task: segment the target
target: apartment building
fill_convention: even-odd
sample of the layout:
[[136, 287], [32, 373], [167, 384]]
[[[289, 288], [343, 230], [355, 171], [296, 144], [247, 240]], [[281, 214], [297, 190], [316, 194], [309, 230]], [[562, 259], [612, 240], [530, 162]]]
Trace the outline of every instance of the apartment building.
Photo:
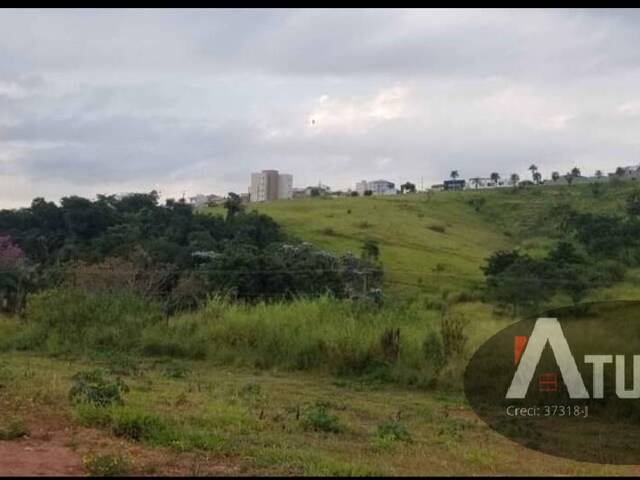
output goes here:
[[279, 199], [288, 199], [293, 197], [293, 176], [289, 174], [281, 174], [276, 170], [264, 170], [261, 172], [251, 174], [251, 184], [249, 190], [249, 198], [251, 202], [260, 202], [271, 201]]

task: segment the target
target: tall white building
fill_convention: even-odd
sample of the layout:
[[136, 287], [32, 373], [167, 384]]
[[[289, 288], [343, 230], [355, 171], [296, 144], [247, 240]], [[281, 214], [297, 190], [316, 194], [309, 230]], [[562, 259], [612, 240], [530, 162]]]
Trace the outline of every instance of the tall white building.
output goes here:
[[293, 176], [289, 174], [281, 174], [276, 170], [264, 170], [261, 172], [251, 174], [251, 185], [249, 189], [249, 198], [251, 202], [259, 202], [270, 201], [280, 199], [288, 199], [293, 197]]

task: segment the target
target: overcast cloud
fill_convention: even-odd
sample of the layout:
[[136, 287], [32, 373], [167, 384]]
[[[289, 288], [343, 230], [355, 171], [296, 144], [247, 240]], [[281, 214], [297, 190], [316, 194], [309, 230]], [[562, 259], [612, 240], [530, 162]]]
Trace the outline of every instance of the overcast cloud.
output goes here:
[[353, 187], [357, 180], [380, 178], [431, 185], [457, 169], [463, 178], [493, 173], [529, 175], [526, 168], [534, 161], [546, 178], [554, 169], [563, 173], [578, 165], [585, 174], [640, 163], [640, 12], [625, 10], [482, 11], [410, 10], [364, 11], [265, 10], [109, 11], [0, 11], [0, 207], [26, 206], [35, 195], [57, 201], [62, 195], [160, 190], [164, 197], [209, 193], [246, 192], [251, 172], [271, 167], [293, 174], [296, 188], [323, 181], [335, 188]]

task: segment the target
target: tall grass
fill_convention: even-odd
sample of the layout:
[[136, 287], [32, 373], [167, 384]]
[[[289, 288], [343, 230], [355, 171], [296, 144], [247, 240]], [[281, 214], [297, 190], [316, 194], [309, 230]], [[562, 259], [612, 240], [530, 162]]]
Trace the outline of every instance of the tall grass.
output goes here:
[[338, 375], [358, 375], [374, 380], [424, 386], [433, 385], [443, 367], [440, 313], [416, 305], [405, 305], [401, 308], [366, 306], [329, 297], [310, 299], [301, 298], [287, 303], [261, 303], [254, 305], [231, 302], [222, 297], [214, 297], [199, 311], [167, 318], [162, 317], [160, 307], [131, 295], [109, 295], [89, 294], [67, 289], [59, 289], [36, 294], [29, 299], [24, 319], [17, 324], [0, 325], [7, 333], [5, 348], [11, 345], [18, 349], [40, 349], [52, 353], [72, 353], [87, 354], [123, 352], [135, 355], [164, 356], [211, 361], [220, 364], [291, 370], [316, 370]]

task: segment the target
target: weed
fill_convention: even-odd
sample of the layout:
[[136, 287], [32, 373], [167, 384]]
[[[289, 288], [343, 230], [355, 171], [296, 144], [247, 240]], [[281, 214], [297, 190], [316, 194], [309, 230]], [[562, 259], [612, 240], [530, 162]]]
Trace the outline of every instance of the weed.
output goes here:
[[89, 475], [94, 476], [101, 476], [105, 477], [130, 475], [131, 471], [131, 461], [129, 455], [121, 453], [108, 453], [106, 454], [88, 454], [83, 459], [83, 465]]
[[192, 371], [185, 365], [177, 363], [172, 363], [165, 367], [164, 374], [165, 377], [175, 379], [183, 379], [187, 377]]
[[122, 398], [123, 394], [129, 391], [128, 386], [119, 378], [113, 381], [105, 377], [104, 371], [100, 369], [93, 369], [79, 372], [72, 377], [73, 383], [69, 391], [69, 397], [73, 402], [78, 403], [84, 402], [93, 404], [100, 407], [116, 404], [122, 405], [124, 402]]
[[343, 431], [343, 427], [340, 425], [338, 417], [329, 413], [328, 408], [323, 405], [317, 405], [302, 418], [302, 422], [305, 429], [318, 432], [339, 433]]
[[11, 418], [4, 427], [0, 426], [0, 440], [15, 440], [23, 437], [29, 434], [29, 431], [25, 424], [23, 420], [19, 418]]
[[391, 440], [392, 441], [396, 441], [411, 442], [411, 436], [404, 424], [397, 420], [392, 420], [383, 422], [377, 425], [376, 434], [378, 438]]
[[112, 430], [114, 435], [136, 441], [144, 441], [156, 439], [162, 437], [162, 434], [166, 432], [167, 428], [166, 424], [156, 415], [135, 410], [123, 409], [114, 413], [112, 417]]

